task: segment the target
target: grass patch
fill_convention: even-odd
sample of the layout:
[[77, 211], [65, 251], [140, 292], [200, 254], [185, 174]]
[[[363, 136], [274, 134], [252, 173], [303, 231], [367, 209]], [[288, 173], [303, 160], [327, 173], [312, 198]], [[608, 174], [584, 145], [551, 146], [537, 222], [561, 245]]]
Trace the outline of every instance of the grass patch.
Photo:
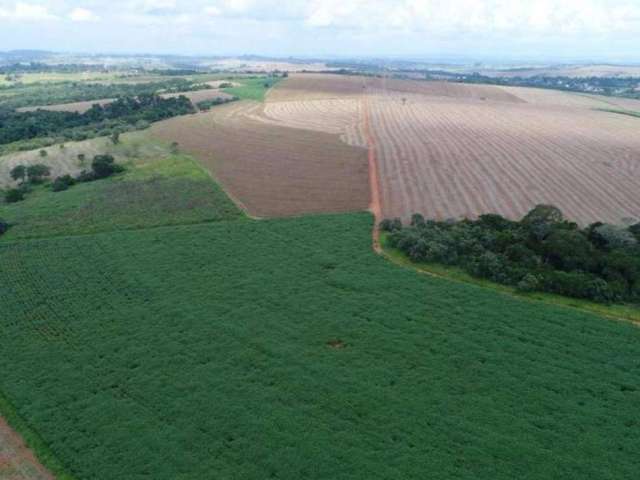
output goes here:
[[242, 84], [239, 86], [222, 89], [223, 92], [233, 95], [241, 99], [263, 102], [270, 88], [277, 84], [280, 78], [264, 77], [257, 78], [234, 78], [234, 82]]
[[640, 118], [640, 112], [630, 110], [622, 109], [599, 108], [598, 108], [597, 111], [599, 111], [618, 114]]
[[241, 218], [241, 212], [193, 158], [179, 153], [170, 153], [167, 146], [151, 142], [144, 137], [133, 137], [129, 142], [106, 149], [127, 166], [125, 173], [112, 178], [76, 185], [64, 192], [53, 192], [48, 185], [33, 188], [24, 201], [13, 204], [0, 204], [0, 217], [12, 225], [2, 239], [11, 240], [66, 235], [86, 234], [106, 231], [208, 222]]
[[383, 249], [385, 256], [395, 263], [402, 266], [455, 281], [471, 284], [525, 300], [552, 304], [557, 306], [573, 308], [612, 318], [634, 322], [640, 324], [640, 307], [631, 305], [609, 305], [542, 292], [533, 292], [529, 293], [519, 292], [516, 288], [477, 278], [470, 275], [460, 267], [443, 265], [434, 263], [414, 262], [400, 250], [388, 246], [388, 234], [380, 232], [380, 243]]
[[638, 427], [640, 328], [570, 309], [525, 301], [465, 283], [457, 283], [399, 268], [370, 251], [371, 215], [355, 214], [260, 221], [224, 222], [0, 244], [0, 288], [3, 305], [0, 326], [0, 389], [71, 473], [79, 478], [181, 480], [209, 478], [299, 478], [318, 479], [423, 478], [426, 472], [441, 479], [635, 478], [640, 456], [640, 431]]

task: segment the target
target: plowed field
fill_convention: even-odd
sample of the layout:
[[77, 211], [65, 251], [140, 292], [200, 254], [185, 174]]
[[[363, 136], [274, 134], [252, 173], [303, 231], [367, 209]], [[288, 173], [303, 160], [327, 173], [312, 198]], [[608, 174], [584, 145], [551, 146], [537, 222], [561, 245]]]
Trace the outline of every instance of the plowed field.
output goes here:
[[598, 108], [635, 107], [633, 101], [541, 90], [368, 78], [321, 75], [297, 75], [276, 87], [264, 108], [263, 121], [296, 128], [341, 134], [342, 141], [363, 147], [363, 101], [369, 103], [368, 113], [380, 178], [383, 216], [408, 218], [415, 211], [434, 218], [472, 217], [487, 212], [496, 212], [512, 218], [519, 218], [537, 203], [555, 203], [569, 217], [583, 223], [599, 220], [616, 223], [632, 218], [640, 218], [640, 119], [594, 110]]
[[176, 118], [155, 124], [152, 128], [152, 133], [168, 141], [177, 141], [184, 150], [196, 156], [222, 184], [232, 198], [254, 216], [286, 216], [306, 213], [337, 212], [364, 210], [368, 207], [369, 199], [367, 153], [365, 149], [347, 145], [336, 134], [284, 127], [260, 120], [260, 104], [248, 102], [238, 102], [214, 108], [210, 112]]

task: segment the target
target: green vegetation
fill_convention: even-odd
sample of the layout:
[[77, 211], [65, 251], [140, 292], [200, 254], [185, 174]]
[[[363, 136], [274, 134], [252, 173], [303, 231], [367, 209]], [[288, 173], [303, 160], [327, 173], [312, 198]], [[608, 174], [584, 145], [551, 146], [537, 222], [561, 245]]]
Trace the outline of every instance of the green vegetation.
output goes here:
[[228, 98], [216, 97], [218, 98], [201, 101], [196, 104], [196, 107], [200, 110], [205, 111], [209, 110], [215, 106], [231, 102], [239, 99], [236, 97]]
[[427, 221], [420, 215], [414, 215], [409, 227], [403, 228], [399, 221], [384, 220], [381, 225], [382, 230], [390, 232], [388, 239], [389, 245], [400, 250], [414, 261], [459, 266], [472, 276], [515, 287], [524, 292], [541, 291], [606, 303], [640, 301], [640, 224], [627, 228], [595, 223], [582, 230], [576, 224], [566, 221], [558, 209], [551, 206], [539, 205], [517, 223], [494, 214], [481, 216], [477, 221], [465, 220], [454, 222]]
[[[175, 116], [191, 113], [195, 110], [189, 99], [184, 96], [165, 98], [152, 94], [133, 97], [123, 97], [103, 106], [95, 104], [86, 113], [39, 110], [27, 112], [0, 112], [0, 145], [29, 141], [40, 138], [49, 139], [55, 137], [58, 143], [65, 140], [82, 140], [98, 136], [110, 135], [115, 144], [119, 135], [119, 131], [142, 129], [148, 127], [150, 123]], [[27, 144], [28, 149], [34, 148], [35, 144]]]
[[524, 302], [489, 290], [421, 275], [395, 266], [370, 251], [371, 216], [358, 214], [280, 220], [225, 222], [52, 239], [0, 243], [0, 273], [4, 315], [0, 316], [0, 390], [73, 476], [83, 479], [199, 479], [211, 477], [253, 479], [274, 478], [423, 478], [426, 472], [444, 479], [634, 478], [640, 456], [640, 430], [638, 426], [640, 331], [635, 326], [569, 310]]
[[134, 97], [140, 95], [150, 95], [162, 93], [174, 93], [210, 89], [211, 87], [201, 82], [207, 80], [190, 80], [178, 78], [170, 78], [151, 82], [135, 83], [133, 78], [128, 80], [132, 83], [114, 83], [70, 82], [54, 84], [47, 83], [28, 85], [17, 85], [12, 87], [0, 88], [0, 110], [11, 110], [24, 107], [32, 107], [86, 101], [125, 97]]
[[613, 113], [640, 118], [640, 112], [631, 110], [623, 109], [601, 108], [595, 110], [611, 113]]
[[640, 309], [635, 305], [605, 304], [553, 294], [542, 292], [524, 292], [514, 287], [497, 283], [490, 280], [474, 277], [460, 267], [456, 266], [425, 262], [415, 262], [407, 255], [398, 249], [390, 246], [387, 233], [381, 232], [379, 241], [382, 247], [384, 256], [395, 264], [426, 274], [457, 282], [471, 284], [505, 294], [526, 301], [541, 303], [545, 303], [562, 307], [580, 310], [612, 319], [628, 321], [640, 324]]
[[0, 205], [0, 218], [4, 218], [12, 227], [2, 239], [14, 239], [84, 234], [104, 231], [217, 221], [241, 217], [241, 213], [192, 157], [180, 154], [170, 146], [154, 143], [142, 136], [125, 136], [120, 144], [111, 146], [107, 158], [113, 155], [126, 165], [127, 169], [124, 173], [115, 177], [84, 183], [79, 183], [68, 189], [56, 187], [56, 180], [51, 188], [47, 185], [32, 188], [27, 197], [19, 203]]
[[221, 89], [225, 92], [241, 99], [260, 101], [260, 102], [264, 101], [267, 92], [272, 87], [281, 79], [277, 77], [267, 76], [261, 77], [247, 77], [234, 79], [234, 82], [241, 84], [234, 87]]

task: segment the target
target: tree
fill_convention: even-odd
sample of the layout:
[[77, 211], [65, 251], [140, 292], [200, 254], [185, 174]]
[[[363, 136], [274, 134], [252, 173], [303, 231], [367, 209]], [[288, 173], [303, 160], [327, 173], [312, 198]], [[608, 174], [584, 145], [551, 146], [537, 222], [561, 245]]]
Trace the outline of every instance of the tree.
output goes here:
[[111, 134], [110, 139], [114, 145], [118, 144], [120, 141], [120, 132], [116, 131], [115, 131]]
[[2, 219], [0, 219], [0, 235], [5, 234], [9, 227], [9, 224], [5, 221]]
[[92, 162], [92, 167], [94, 178], [97, 179], [106, 178], [116, 173], [123, 171], [123, 167], [119, 165], [115, 164], [115, 160], [113, 156], [106, 154], [102, 155], [96, 155]]
[[42, 149], [39, 152], [39, 156], [43, 158], [48, 156], [48, 154], [46, 150]]
[[527, 225], [543, 223], [550, 224], [563, 222], [564, 218], [560, 209], [552, 205], [539, 204], [532, 209], [522, 220], [523, 224]]
[[41, 164], [35, 164], [27, 167], [26, 172], [30, 183], [38, 184], [45, 180], [43, 178], [50, 176], [50, 169], [48, 166]]
[[24, 200], [24, 192], [20, 189], [11, 189], [5, 192], [5, 201], [8, 203], [15, 203]]
[[27, 170], [25, 166], [23, 165], [19, 165], [15, 167], [10, 171], [10, 175], [13, 180], [22, 183], [24, 182], [27, 174]]

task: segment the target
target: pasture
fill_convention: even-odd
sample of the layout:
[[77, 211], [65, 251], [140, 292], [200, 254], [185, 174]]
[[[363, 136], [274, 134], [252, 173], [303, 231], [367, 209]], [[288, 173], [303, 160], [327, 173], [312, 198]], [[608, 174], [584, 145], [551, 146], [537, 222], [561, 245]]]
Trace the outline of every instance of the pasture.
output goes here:
[[[127, 168], [124, 174], [111, 178], [88, 183], [80, 183], [63, 192], [53, 192], [48, 185], [34, 187], [25, 200], [15, 204], [0, 204], [0, 217], [12, 224], [12, 228], [2, 237], [7, 240], [84, 234], [115, 230], [147, 228], [168, 225], [210, 222], [241, 217], [241, 213], [212, 179], [190, 156], [173, 152], [169, 145], [150, 140], [144, 134], [134, 133], [123, 136], [120, 144], [116, 145], [96, 140], [69, 144], [64, 148], [73, 152], [94, 150], [87, 157], [86, 166], [79, 165], [74, 156], [69, 156], [57, 147], [52, 147], [54, 153], [44, 159], [57, 174], [69, 173], [76, 174], [76, 169], [87, 168], [93, 154], [108, 152]], [[0, 180], [7, 180], [6, 171]], [[23, 163], [14, 159], [11, 164]], [[25, 154], [14, 154], [19, 159]]]
[[464, 479], [632, 478], [638, 470], [640, 435], [638, 427], [640, 332], [637, 327], [563, 309], [527, 303], [491, 291], [417, 274], [390, 264], [370, 250], [371, 216], [364, 214], [278, 220], [227, 222], [0, 244], [0, 275], [13, 281], [0, 284], [5, 301], [0, 322], [0, 390], [74, 478], [118, 479], [203, 479], [212, 475], [237, 479], [362, 478], [424, 478], [425, 472], [438, 472], [438, 477]]

